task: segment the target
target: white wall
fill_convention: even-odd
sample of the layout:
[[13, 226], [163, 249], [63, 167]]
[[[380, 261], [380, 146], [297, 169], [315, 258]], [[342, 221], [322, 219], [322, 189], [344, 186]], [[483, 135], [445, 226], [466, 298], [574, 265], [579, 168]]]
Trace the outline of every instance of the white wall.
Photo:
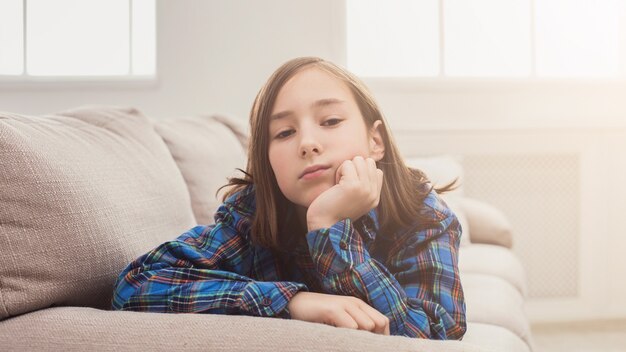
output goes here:
[[150, 87], [109, 83], [99, 86], [82, 84], [44, 85], [37, 87], [29, 85], [18, 88], [0, 84], [0, 110], [22, 113], [48, 113], [84, 104], [102, 104], [131, 105], [154, 117], [165, 117], [186, 114], [199, 114], [216, 112], [233, 114], [246, 119], [256, 93], [272, 71], [285, 61], [296, 56], [314, 55], [332, 59], [332, 28], [330, 24], [331, 0], [302, 1], [276, 0], [269, 1], [213, 0], [187, 0], [183, 1], [157, 1], [158, 25], [158, 85]]
[[[263, 0], [200, 0], [170, 1], [158, 0], [158, 84], [151, 86], [115, 84], [96, 85], [74, 84], [17, 87], [0, 83], [0, 110], [24, 113], [47, 113], [84, 104], [102, 104], [133, 105], [151, 116], [160, 117], [218, 112], [233, 114], [246, 120], [256, 92], [275, 68], [285, 61], [296, 56], [314, 55], [345, 64], [343, 9], [343, 0]], [[490, 127], [626, 125], [626, 83], [608, 81], [588, 83], [577, 81], [437, 80], [397, 80], [391, 83], [378, 80], [366, 80], [385, 112], [391, 126], [400, 129], [420, 129], [424, 127]]]

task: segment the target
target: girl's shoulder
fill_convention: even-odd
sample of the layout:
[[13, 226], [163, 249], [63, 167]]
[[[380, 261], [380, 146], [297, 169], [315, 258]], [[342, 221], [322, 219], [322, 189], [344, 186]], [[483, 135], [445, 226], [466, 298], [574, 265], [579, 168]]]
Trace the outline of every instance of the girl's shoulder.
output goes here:
[[244, 186], [240, 189], [231, 195], [224, 201], [223, 206], [244, 214], [250, 215], [254, 213], [256, 206], [255, 192], [255, 188], [253, 184], [249, 184]]
[[424, 195], [421, 211], [423, 215], [428, 215], [435, 221], [441, 221], [445, 219], [450, 216], [452, 212], [450, 208], [441, 196], [432, 185], [433, 184], [428, 183], [428, 187], [431, 189]]
[[436, 225], [451, 216], [451, 210], [441, 196], [429, 181], [418, 185], [415, 191], [414, 197], [417, 197], [417, 208], [413, 208], [415, 212], [410, 214], [412, 220], [408, 226], [398, 228], [394, 237], [403, 237], [410, 233], [414, 233]]

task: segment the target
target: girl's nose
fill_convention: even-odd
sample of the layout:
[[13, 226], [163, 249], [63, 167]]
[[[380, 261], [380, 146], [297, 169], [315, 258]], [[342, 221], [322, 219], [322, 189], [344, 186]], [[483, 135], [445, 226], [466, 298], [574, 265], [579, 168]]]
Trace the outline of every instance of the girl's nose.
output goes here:
[[302, 139], [300, 143], [300, 154], [303, 158], [311, 154], [318, 154], [322, 152], [322, 147], [317, 138], [310, 134], [303, 134]]
[[303, 146], [301, 149], [301, 155], [304, 157], [308, 155], [306, 154], [311, 154], [316, 153], [314, 154], [319, 154], [319, 147], [313, 146]]

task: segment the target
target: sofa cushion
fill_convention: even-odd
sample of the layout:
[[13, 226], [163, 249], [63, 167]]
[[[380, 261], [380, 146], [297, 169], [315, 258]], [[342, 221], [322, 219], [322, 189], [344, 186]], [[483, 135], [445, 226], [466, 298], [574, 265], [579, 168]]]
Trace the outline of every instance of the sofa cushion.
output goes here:
[[55, 307], [16, 317], [0, 323], [0, 340], [4, 351], [23, 351], [52, 349], [67, 351], [111, 350], [206, 351], [300, 351], [377, 351], [472, 352], [497, 351], [478, 341], [474, 343], [451, 340], [447, 341], [411, 338], [399, 336], [385, 336], [365, 331], [334, 327], [327, 325], [297, 320], [237, 315], [195, 314], [173, 314], [120, 311], [104, 311], [90, 308], [70, 307]]
[[116, 277], [130, 261], [164, 241], [172, 239], [194, 225], [187, 189], [177, 166], [159, 135], [154, 132], [151, 120], [133, 108], [85, 107], [46, 116], [28, 116], [0, 112], [0, 270], [0, 319], [55, 305], [70, 305], [109, 308]]
[[520, 261], [511, 250], [498, 245], [482, 244], [472, 244], [459, 250], [459, 269], [461, 273], [472, 273], [492, 275], [502, 278], [511, 284], [520, 292], [523, 297], [527, 297], [528, 293], [526, 273]]
[[531, 334], [529, 322], [524, 311], [524, 300], [521, 294], [510, 284], [506, 281], [496, 276], [481, 274], [461, 273], [461, 280], [466, 301], [466, 318], [468, 322], [489, 324], [503, 327], [511, 331], [523, 340], [530, 345]]
[[248, 122], [234, 116], [222, 114], [215, 114], [211, 116], [216, 120], [222, 123], [230, 129], [235, 135], [239, 141], [242, 146], [244, 150], [248, 151], [249, 138], [250, 134]]
[[[182, 173], [190, 193], [192, 207], [197, 223], [202, 224], [210, 224], [214, 223], [213, 215], [221, 203], [220, 197], [216, 197], [217, 189], [228, 182], [227, 177], [235, 175], [243, 176], [236, 168], [246, 169], [246, 154], [237, 135], [233, 133], [232, 129], [219, 120], [212, 116], [197, 116], [160, 120], [155, 122], [155, 129], [163, 138]], [[227, 190], [223, 189], [220, 194]]]
[[463, 341], [476, 344], [492, 347], [495, 351], [518, 352], [529, 352], [534, 350], [533, 343], [529, 345], [508, 329], [499, 326], [488, 324], [468, 322], [466, 334], [464, 336]]
[[459, 203], [460, 207], [464, 212], [467, 218], [468, 223], [471, 230], [471, 239], [472, 243], [480, 243], [501, 245], [508, 248], [512, 248], [513, 242], [511, 226], [507, 218], [501, 210], [485, 202], [467, 197], [463, 197]]

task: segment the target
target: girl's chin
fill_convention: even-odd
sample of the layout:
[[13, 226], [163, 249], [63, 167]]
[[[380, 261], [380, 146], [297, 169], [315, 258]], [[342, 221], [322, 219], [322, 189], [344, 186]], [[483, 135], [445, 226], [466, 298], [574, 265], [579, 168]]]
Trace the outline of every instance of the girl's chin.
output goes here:
[[297, 195], [299, 197], [296, 199], [289, 199], [293, 203], [302, 207], [307, 208], [311, 205], [316, 198], [324, 192], [333, 186], [329, 184], [320, 184], [305, 190]]
[[323, 193], [324, 192], [317, 192], [319, 193], [315, 193], [312, 197], [308, 197], [305, 199], [300, 199], [294, 203], [306, 209], [308, 209], [310, 206], [319, 195]]

